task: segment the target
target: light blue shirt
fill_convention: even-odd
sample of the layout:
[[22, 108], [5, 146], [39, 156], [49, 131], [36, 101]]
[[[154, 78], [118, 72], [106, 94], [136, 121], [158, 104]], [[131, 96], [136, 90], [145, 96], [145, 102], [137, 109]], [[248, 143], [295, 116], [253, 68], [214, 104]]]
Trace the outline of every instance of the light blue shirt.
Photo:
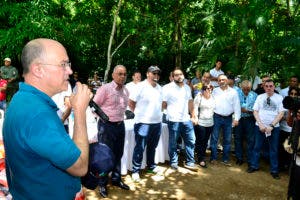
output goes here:
[[[253, 111], [253, 106], [257, 97], [257, 94], [255, 92], [251, 91], [250, 91], [246, 97], [242, 90], [243, 89], [239, 89], [238, 91], [237, 89], [239, 96], [241, 108], [244, 108], [250, 111]], [[241, 117], [248, 117], [253, 116], [253, 113], [245, 113], [241, 112]]]

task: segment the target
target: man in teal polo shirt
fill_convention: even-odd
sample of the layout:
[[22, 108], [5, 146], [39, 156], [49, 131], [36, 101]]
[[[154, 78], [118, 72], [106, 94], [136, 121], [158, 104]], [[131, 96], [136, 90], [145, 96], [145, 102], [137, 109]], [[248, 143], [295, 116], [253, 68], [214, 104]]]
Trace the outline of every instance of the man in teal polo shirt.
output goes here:
[[70, 97], [71, 104], [74, 111], [74, 128], [73, 139], [70, 138], [56, 112], [58, 108], [51, 98], [54, 94], [67, 90], [69, 77], [72, 73], [71, 66], [67, 53], [64, 47], [56, 41], [48, 39], [35, 39], [26, 44], [22, 52], [22, 57], [23, 75], [25, 82], [20, 83], [20, 89], [13, 97], [6, 113], [3, 128], [3, 133], [6, 156], [6, 170], [9, 189], [14, 199], [18, 200], [22, 199], [39, 200], [51, 200], [55, 199], [68, 200], [74, 199], [76, 194], [81, 188], [80, 181], [80, 177], [86, 174], [88, 167], [88, 155], [89, 149], [86, 124], [86, 110], [92, 94], [87, 85], [77, 82], [77, 93]]

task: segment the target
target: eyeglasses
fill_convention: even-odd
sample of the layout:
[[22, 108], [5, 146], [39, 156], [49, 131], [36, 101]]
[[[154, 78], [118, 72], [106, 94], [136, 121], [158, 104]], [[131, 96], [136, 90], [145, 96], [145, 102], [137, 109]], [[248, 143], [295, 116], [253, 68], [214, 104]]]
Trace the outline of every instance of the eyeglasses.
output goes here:
[[120, 73], [122, 72], [116, 74], [119, 76], [127, 76], [127, 74], [125, 73]]
[[71, 68], [71, 62], [64, 62], [60, 64], [52, 64], [40, 63], [38, 64], [53, 66], [57, 66], [61, 67], [65, 70], [67, 67]]
[[267, 105], [271, 106], [270, 105], [270, 97], [268, 97], [267, 100]]
[[158, 72], [152, 72], [153, 75], [160, 75], [160, 73]]
[[272, 85], [265, 85], [266, 88], [272, 88], [274, 86]]

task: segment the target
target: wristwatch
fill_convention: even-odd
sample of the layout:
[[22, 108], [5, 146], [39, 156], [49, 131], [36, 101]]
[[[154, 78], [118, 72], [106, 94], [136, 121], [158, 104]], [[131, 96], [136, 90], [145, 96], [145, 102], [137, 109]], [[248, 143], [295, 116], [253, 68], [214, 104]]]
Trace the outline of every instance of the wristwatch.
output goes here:
[[274, 129], [276, 127], [272, 124], [268, 125]]

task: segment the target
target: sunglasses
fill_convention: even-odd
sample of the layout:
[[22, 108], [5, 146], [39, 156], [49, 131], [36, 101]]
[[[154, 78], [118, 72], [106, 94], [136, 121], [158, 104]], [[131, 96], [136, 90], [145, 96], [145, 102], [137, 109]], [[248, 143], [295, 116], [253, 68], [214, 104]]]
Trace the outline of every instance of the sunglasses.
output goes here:
[[270, 105], [270, 97], [268, 97], [267, 100], [267, 105], [271, 106]]

